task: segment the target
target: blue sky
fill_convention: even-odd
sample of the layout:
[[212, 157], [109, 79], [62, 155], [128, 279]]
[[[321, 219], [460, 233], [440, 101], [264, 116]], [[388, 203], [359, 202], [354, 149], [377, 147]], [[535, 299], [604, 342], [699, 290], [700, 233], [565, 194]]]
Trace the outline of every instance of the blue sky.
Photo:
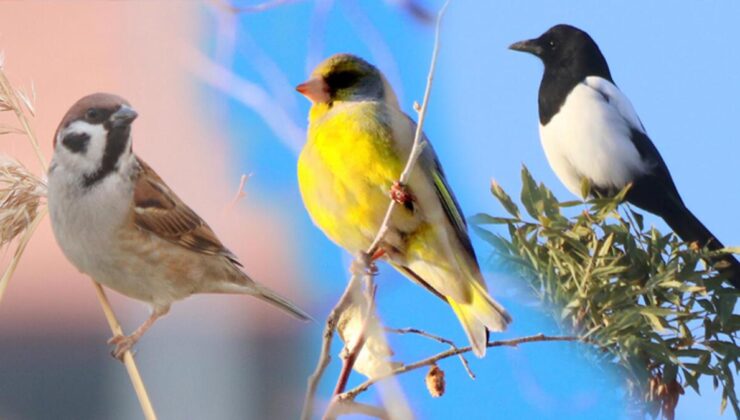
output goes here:
[[[536, 98], [542, 67], [534, 57], [506, 50], [512, 42], [537, 36], [556, 23], [569, 23], [588, 31], [599, 44], [610, 65], [615, 82], [630, 99], [668, 165], [686, 203], [724, 243], [740, 245], [740, 219], [736, 218], [740, 189], [736, 180], [740, 140], [736, 126], [740, 88], [737, 77], [740, 2], [672, 3], [670, 8], [656, 2], [488, 2], [452, 1], [444, 26], [438, 71], [425, 130], [434, 145], [466, 215], [482, 212], [503, 214], [488, 190], [492, 177], [513, 195], [518, 195], [520, 166], [525, 164], [563, 200], [572, 198], [550, 170], [538, 140]], [[433, 29], [414, 21], [389, 2], [353, 1], [315, 3], [306, 1], [290, 4], [259, 14], [239, 15], [234, 72], [274, 93], [295, 123], [303, 128], [309, 105], [301, 96], [285, 91], [285, 84], [298, 85], [317, 61], [336, 52], [351, 52], [378, 64], [398, 90], [403, 108], [410, 113], [412, 102], [422, 98], [433, 39]], [[431, 400], [423, 385], [423, 371], [402, 377], [401, 383], [420, 418], [625, 418], [626, 412], [619, 378], [591, 361], [589, 354], [573, 344], [534, 343], [515, 349], [492, 349], [484, 360], [470, 360], [479, 379], [470, 382], [455, 358], [440, 365], [447, 373], [449, 391], [442, 399]], [[295, 240], [304, 251], [307, 281], [312, 284], [315, 300], [312, 312], [322, 320], [344, 288], [349, 258], [312, 225], [302, 206], [296, 180], [296, 152], [277, 136], [253, 110], [204, 86], [204, 95], [224, 104], [226, 124], [235, 150], [234, 162], [239, 171], [255, 173], [248, 186], [250, 194], [288, 209], [295, 229]], [[379, 283], [379, 310], [387, 325], [419, 327], [464, 343], [465, 338], [451, 311], [438, 300], [383, 265]], [[521, 282], [488, 274], [487, 279], [494, 294], [512, 313], [516, 322], [502, 338], [559, 331], [549, 315], [522, 292]], [[688, 391], [679, 404], [678, 418], [719, 418], [719, 395], [706, 383], [701, 398]], [[414, 337], [392, 338], [398, 359], [410, 361], [443, 349]], [[262, 77], [255, 48], [275, 63], [286, 79], [270, 82]], [[320, 326], [315, 325], [307, 335], [306, 374], [313, 364], [319, 344]], [[327, 396], [338, 369], [333, 365], [320, 392]], [[331, 9], [322, 23], [314, 17], [322, 3]], [[212, 53], [215, 47], [208, 28], [203, 48]], [[479, 257], [483, 259], [491, 250], [476, 240]], [[441, 2], [421, 2], [434, 12]], [[212, 15], [204, 9], [204, 20], [213, 25]], [[657, 218], [647, 218], [661, 228], [665, 227]]]

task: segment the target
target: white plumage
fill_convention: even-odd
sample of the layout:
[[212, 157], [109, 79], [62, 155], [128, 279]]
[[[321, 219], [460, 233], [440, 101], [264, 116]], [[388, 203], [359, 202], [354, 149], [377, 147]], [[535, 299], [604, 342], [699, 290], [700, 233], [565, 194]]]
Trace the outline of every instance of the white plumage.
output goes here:
[[644, 129], [628, 98], [621, 93], [617, 87], [607, 80], [596, 76], [589, 76], [571, 91], [561, 108], [546, 125], [540, 125], [540, 136], [548, 161], [558, 177], [573, 194], [580, 196], [581, 178], [586, 177], [594, 185], [604, 188], [612, 187], [620, 189], [639, 175], [649, 171], [649, 166], [642, 158], [630, 137], [632, 129], [645, 133]]

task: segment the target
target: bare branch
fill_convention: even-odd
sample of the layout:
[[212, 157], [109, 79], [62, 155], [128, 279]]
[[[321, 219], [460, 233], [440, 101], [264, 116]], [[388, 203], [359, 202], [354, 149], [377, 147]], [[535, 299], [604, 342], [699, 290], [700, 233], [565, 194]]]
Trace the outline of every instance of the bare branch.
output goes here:
[[310, 420], [314, 410], [314, 399], [318, 385], [324, 372], [330, 361], [331, 357], [330, 355], [331, 347], [338, 320], [342, 312], [349, 305], [354, 290], [358, 285], [359, 280], [357, 275], [353, 275], [339, 300], [327, 317], [322, 338], [322, 345], [318, 361], [314, 371], [308, 378], [308, 384], [301, 416], [301, 420]]
[[[469, 352], [473, 349], [470, 345], [462, 348], [452, 349], [413, 363], [402, 366], [384, 375], [369, 379], [351, 390], [339, 395], [338, 398], [342, 400], [353, 400], [356, 396], [365, 391], [373, 385], [378, 382], [389, 377], [397, 376], [423, 367], [432, 365], [443, 359]], [[580, 337], [572, 336], [547, 336], [543, 334], [536, 335], [507, 340], [492, 341], [487, 343], [487, 348], [508, 346], [515, 347], [521, 344], [535, 342], [570, 342], [583, 341]]]
[[[403, 186], [407, 183], [413, 169], [426, 144], [423, 134], [423, 127], [425, 120], [435, 73], [440, 41], [440, 30], [442, 19], [449, 5], [449, 0], [447, 0], [438, 13], [435, 33], [435, 37], [430, 67], [427, 78], [427, 83], [422, 104], [418, 112], [418, 120], [413, 145], [411, 150], [405, 167], [399, 178], [398, 182]], [[398, 203], [392, 199], [387, 210], [379, 231], [370, 247], [368, 249], [368, 254], [374, 254], [377, 250], [380, 243], [387, 232], [390, 219]]]
[[237, 191], [228, 208], [230, 210], [234, 208], [240, 200], [246, 196], [246, 192], [244, 190], [246, 184], [248, 180], [252, 177], [252, 173], [248, 174], [241, 174], [239, 185]]
[[375, 311], [375, 295], [377, 290], [377, 286], [369, 286], [373, 289], [368, 288], [367, 299], [368, 304], [361, 328], [356, 340], [351, 349], [344, 360], [343, 365], [334, 390], [333, 395], [335, 396], [341, 393], [345, 390], [348, 379], [359, 354], [365, 344], [368, 337], [368, 329], [373, 319]]
[[[124, 354], [123, 361], [131, 380], [132, 384], [140, 403], [145, 419], [150, 420], [156, 420], [157, 418], [138, 369], [133, 357], [131, 350], [127, 350]], [[92, 281], [93, 285], [107, 321], [114, 336], [124, 336], [121, 326], [112, 310], [112, 308], [103, 288], [99, 283]]]
[[[398, 334], [413, 334], [428, 338], [450, 346], [454, 350], [460, 350], [453, 341], [440, 336], [435, 335], [416, 328], [402, 328], [398, 329], [394, 328], [386, 328], [387, 332]], [[477, 379], [475, 375], [472, 371], [466, 358], [461, 353], [457, 355], [460, 359], [462, 364], [468, 375], [473, 380]]]

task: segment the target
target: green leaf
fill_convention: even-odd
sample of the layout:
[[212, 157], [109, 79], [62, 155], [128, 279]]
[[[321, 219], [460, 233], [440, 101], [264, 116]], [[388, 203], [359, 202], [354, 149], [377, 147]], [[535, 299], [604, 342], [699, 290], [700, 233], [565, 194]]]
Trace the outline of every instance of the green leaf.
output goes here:
[[[671, 232], [666, 233], [651, 227], [645, 228], [642, 215], [626, 205], [624, 213], [616, 211], [630, 189], [626, 187], [614, 197], [596, 197], [585, 202], [575, 201], [559, 203], [546, 186], [536, 182], [527, 169], [523, 166], [520, 201], [533, 222], [521, 221], [518, 208], [496, 183], [491, 186], [494, 194], [515, 219], [493, 215], [477, 215], [470, 219], [473, 231], [493, 245], [493, 253], [488, 259], [520, 276], [522, 282], [528, 284], [533, 294], [568, 333], [588, 338], [588, 345], [600, 349], [595, 360], [608, 365], [616, 365], [623, 374], [630, 397], [643, 403], [648, 413], [660, 414], [660, 400], [649, 400], [648, 379], [661, 372], [664, 381], [681, 380], [697, 394], [702, 376], [710, 376], [715, 386], [720, 387], [736, 413], [740, 414], [734, 384], [738, 370], [740, 315], [733, 314], [740, 293], [724, 282], [723, 277], [705, 263], [718, 254], [706, 249], [695, 250]], [[504, 233], [498, 236], [480, 226], [505, 225]], [[562, 215], [563, 208], [585, 206], [568, 212], [573, 216]], [[582, 189], [585, 195], [591, 189], [585, 182]]]
[[510, 196], [502, 189], [498, 183], [494, 180], [491, 184], [491, 191], [501, 204], [508, 213], [518, 220], [521, 218], [518, 207], [514, 203]]
[[580, 194], [582, 199], [585, 200], [589, 197], [591, 193], [591, 188], [590, 181], [587, 177], [583, 177], [581, 178], [580, 189]]
[[489, 215], [479, 213], [468, 218], [468, 222], [471, 224], [480, 225], [510, 224], [516, 223], [520, 220], [510, 218], [489, 216]]
[[522, 182], [521, 201], [527, 212], [531, 217], [537, 219], [540, 213], [537, 208], [537, 205], [541, 200], [536, 183], [525, 166], [523, 166], [521, 173]]

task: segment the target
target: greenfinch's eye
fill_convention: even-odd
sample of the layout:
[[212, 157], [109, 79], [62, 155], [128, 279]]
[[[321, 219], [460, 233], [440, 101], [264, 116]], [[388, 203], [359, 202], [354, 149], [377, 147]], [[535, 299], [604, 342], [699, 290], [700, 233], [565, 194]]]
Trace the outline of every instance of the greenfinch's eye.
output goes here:
[[328, 76], [326, 82], [333, 90], [337, 90], [346, 88], [352, 86], [357, 83], [360, 77], [360, 74], [354, 71], [345, 70], [333, 73]]

